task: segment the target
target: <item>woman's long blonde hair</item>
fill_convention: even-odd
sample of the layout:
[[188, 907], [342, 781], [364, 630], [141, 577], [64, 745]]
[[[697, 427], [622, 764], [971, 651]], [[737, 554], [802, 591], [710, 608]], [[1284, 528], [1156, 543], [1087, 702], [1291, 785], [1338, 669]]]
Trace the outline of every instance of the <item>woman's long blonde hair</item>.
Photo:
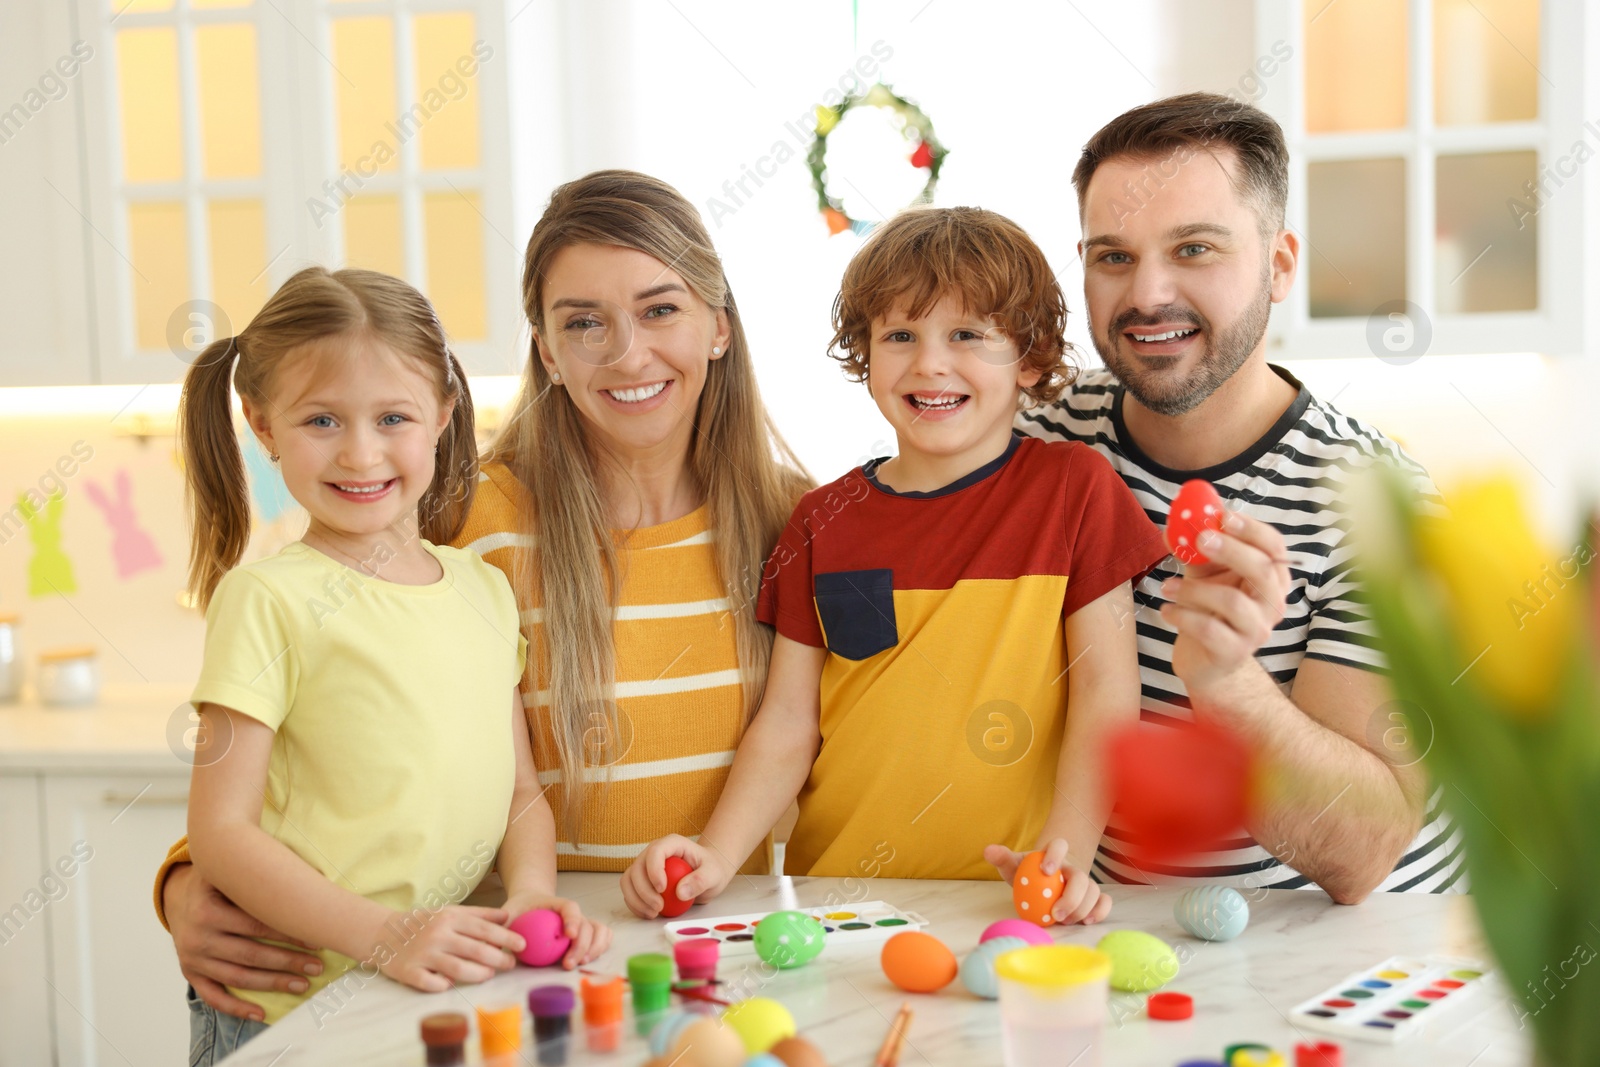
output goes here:
[[[711, 309], [725, 311], [730, 329], [727, 353], [711, 362], [695, 416], [687, 463], [709, 512], [719, 577], [728, 595], [748, 718], [759, 705], [770, 656], [772, 632], [755, 621], [755, 605], [762, 567], [799, 496], [811, 485], [808, 474], [775, 428], [760, 398], [745, 332], [718, 257], [694, 207], [668, 184], [637, 172], [610, 170], [595, 172], [557, 188], [529, 240], [523, 270], [523, 307], [536, 335], [545, 330], [542, 301], [545, 275], [558, 252], [575, 244], [589, 243], [633, 248], [669, 265]], [[563, 828], [567, 839], [576, 843], [586, 796], [583, 769], [597, 762], [608, 765], [623, 755], [614, 744], [594, 742], [598, 728], [608, 740], [621, 736], [614, 693], [616, 659], [612, 626], [620, 585], [618, 556], [601, 487], [603, 455], [565, 389], [553, 387], [534, 339], [520, 395], [484, 461], [504, 463], [526, 488], [520, 528], [532, 534], [533, 547], [518, 550], [515, 572], [518, 588], [532, 592], [542, 609], [543, 641], [529, 629], [531, 678], [537, 662], [545, 666], [552, 731], [564, 783]]]
[[439, 440], [434, 476], [419, 504], [418, 536], [437, 544], [449, 543], [464, 525], [478, 473], [473, 409], [462, 368], [450, 350], [435, 311], [423, 295], [403, 281], [378, 272], [350, 269], [332, 272], [311, 266], [288, 278], [238, 336], [215, 340], [201, 352], [185, 378], [179, 410], [179, 441], [185, 465], [186, 493], [192, 525], [188, 589], [204, 610], [220, 579], [242, 559], [251, 531], [249, 488], [233, 415], [231, 389], [264, 410], [275, 374], [285, 356], [304, 346], [341, 338], [373, 337], [419, 364], [435, 385], [440, 403], [455, 401], [451, 417]]

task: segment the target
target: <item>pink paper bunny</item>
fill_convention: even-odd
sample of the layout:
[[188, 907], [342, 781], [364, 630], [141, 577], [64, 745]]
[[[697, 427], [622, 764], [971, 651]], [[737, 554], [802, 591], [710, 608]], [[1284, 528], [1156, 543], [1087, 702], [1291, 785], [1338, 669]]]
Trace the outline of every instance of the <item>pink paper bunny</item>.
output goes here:
[[118, 469], [115, 476], [116, 500], [109, 499], [99, 485], [92, 481], [86, 483], [86, 493], [102, 514], [113, 532], [112, 551], [119, 577], [125, 579], [143, 570], [158, 567], [162, 564], [163, 559], [151, 537], [139, 525], [133, 509], [130, 478], [127, 469]]

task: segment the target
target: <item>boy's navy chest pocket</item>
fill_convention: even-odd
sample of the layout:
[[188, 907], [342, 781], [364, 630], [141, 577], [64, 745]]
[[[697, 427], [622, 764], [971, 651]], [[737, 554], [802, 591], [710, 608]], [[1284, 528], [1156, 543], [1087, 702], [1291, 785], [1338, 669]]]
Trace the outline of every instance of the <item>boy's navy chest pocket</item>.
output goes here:
[[815, 601], [828, 649], [841, 657], [852, 660], [864, 660], [895, 646], [898, 642], [893, 591], [893, 572], [890, 568], [822, 573], [814, 576]]

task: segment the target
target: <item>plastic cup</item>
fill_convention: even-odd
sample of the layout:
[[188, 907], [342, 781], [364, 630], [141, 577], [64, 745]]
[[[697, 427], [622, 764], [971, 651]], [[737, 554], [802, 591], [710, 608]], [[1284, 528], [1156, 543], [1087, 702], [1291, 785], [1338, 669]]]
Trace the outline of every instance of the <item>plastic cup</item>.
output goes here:
[[1008, 1067], [1100, 1067], [1112, 960], [1102, 952], [1075, 945], [1049, 945], [1017, 949], [998, 956], [994, 965], [998, 981], [1003, 1063]]

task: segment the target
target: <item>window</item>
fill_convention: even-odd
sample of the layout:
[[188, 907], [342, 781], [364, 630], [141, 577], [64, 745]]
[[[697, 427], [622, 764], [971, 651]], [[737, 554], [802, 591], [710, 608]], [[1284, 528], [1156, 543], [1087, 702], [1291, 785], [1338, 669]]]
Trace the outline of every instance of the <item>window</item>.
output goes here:
[[1291, 155], [1290, 226], [1301, 238], [1300, 280], [1274, 325], [1274, 345], [1283, 357], [1373, 354], [1404, 358], [1430, 353], [1538, 351], [1557, 355], [1581, 348], [1580, 242], [1581, 194], [1573, 167], [1600, 150], [1600, 137], [1585, 127], [1580, 113], [1582, 6], [1525, 0], [1260, 0], [1257, 5], [1258, 47], [1266, 55], [1275, 43], [1290, 43], [1296, 56], [1258, 100], [1284, 127]]
[[427, 293], [468, 370], [504, 372], [521, 361], [511, 348], [519, 323], [517, 296], [520, 253], [510, 227], [502, 4], [489, 0], [79, 0], [81, 18], [98, 24], [105, 51], [112, 56], [89, 132], [91, 186], [110, 246], [96, 263], [107, 381], [166, 381], [183, 372], [172, 351], [185, 331], [239, 331], [283, 279], [309, 263], [372, 268], [403, 277]]

